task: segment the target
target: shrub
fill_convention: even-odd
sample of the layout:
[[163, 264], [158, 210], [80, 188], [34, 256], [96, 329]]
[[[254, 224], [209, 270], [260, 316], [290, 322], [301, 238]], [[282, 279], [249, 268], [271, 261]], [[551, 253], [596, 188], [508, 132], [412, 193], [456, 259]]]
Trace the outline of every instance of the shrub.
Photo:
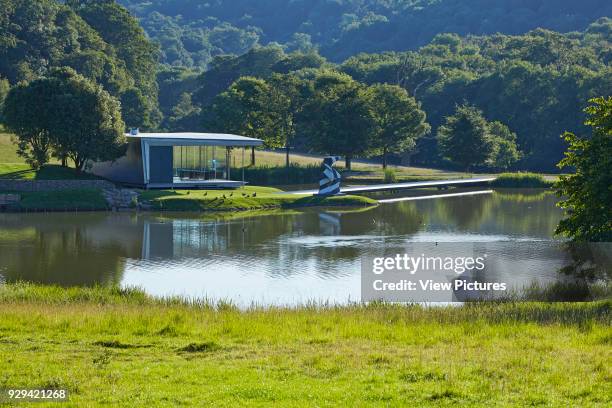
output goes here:
[[554, 183], [545, 179], [542, 175], [533, 173], [503, 173], [495, 180], [490, 184], [494, 187], [507, 188], [550, 188]]
[[384, 182], [387, 183], [393, 183], [397, 182], [397, 177], [395, 171], [392, 169], [388, 168], [384, 170]]

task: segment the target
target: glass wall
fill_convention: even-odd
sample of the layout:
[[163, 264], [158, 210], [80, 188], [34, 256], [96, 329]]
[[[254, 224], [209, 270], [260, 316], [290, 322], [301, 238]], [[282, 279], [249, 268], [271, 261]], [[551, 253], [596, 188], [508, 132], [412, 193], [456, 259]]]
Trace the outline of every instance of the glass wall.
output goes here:
[[183, 180], [202, 180], [227, 179], [227, 148], [220, 146], [173, 146], [173, 163], [174, 177]]

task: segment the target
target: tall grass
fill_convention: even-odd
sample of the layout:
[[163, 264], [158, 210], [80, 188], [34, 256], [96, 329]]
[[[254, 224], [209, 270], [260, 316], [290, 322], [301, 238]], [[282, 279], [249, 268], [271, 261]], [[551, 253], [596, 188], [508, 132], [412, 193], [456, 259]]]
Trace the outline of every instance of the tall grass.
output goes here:
[[[441, 324], [452, 324], [483, 321], [494, 323], [550, 323], [577, 324], [586, 320], [592, 320], [607, 324], [612, 324], [612, 303], [610, 299], [584, 303], [543, 303], [538, 301], [544, 297], [555, 300], [564, 293], [571, 293], [577, 296], [577, 300], [584, 300], [584, 293], [577, 293], [581, 289], [593, 294], [593, 291], [583, 287], [578, 288], [567, 284], [548, 288], [534, 287], [523, 298], [531, 301], [511, 301], [469, 302], [460, 307], [452, 306], [428, 307], [417, 305], [404, 305], [373, 302], [368, 304], [352, 303], [345, 305], [312, 302], [291, 307], [252, 305], [242, 310], [230, 301], [181, 297], [153, 297], [136, 288], [100, 287], [79, 287], [65, 288], [57, 286], [39, 285], [28, 283], [12, 283], [0, 285], [0, 305], [19, 304], [38, 304], [74, 306], [76, 311], [80, 306], [88, 304], [131, 307], [169, 307], [168, 312], [176, 313], [181, 308], [183, 313], [189, 314], [191, 309], [202, 309], [219, 312], [229, 311], [246, 315], [267, 313], [278, 318], [289, 319], [293, 316], [301, 316], [305, 313], [317, 315], [341, 316], [352, 319], [366, 318], [375, 320], [382, 319], [407, 322], [437, 322]], [[609, 284], [606, 289], [598, 288], [599, 295], [609, 295]]]
[[384, 170], [384, 174], [383, 178], [384, 182], [389, 184], [392, 183], [396, 183], [397, 181], [397, 177], [396, 173], [393, 169], [389, 168], [388, 168]]
[[491, 184], [493, 187], [506, 188], [550, 188], [554, 183], [545, 179], [542, 175], [534, 173], [518, 172], [520, 173], [504, 173], [498, 176]]

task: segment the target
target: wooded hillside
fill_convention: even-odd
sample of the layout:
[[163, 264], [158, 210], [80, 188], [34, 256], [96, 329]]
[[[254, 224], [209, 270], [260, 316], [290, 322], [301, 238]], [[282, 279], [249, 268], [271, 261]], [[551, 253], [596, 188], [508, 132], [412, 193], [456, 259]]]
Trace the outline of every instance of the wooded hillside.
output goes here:
[[242, 54], [256, 44], [265, 45], [274, 42], [281, 44], [289, 51], [316, 48], [328, 59], [339, 62], [360, 52], [401, 51], [415, 49], [428, 43], [439, 33], [448, 32], [464, 35], [471, 34], [477, 35], [498, 33], [519, 34], [538, 28], [544, 28], [560, 32], [581, 31], [598, 18], [612, 15], [612, 3], [605, 0], [586, 0], [578, 2], [570, 0], [207, 0], [119, 0], [140, 18], [143, 26], [152, 38], [162, 44], [162, 62], [182, 66], [200, 66], [208, 64], [214, 56], [222, 54]]

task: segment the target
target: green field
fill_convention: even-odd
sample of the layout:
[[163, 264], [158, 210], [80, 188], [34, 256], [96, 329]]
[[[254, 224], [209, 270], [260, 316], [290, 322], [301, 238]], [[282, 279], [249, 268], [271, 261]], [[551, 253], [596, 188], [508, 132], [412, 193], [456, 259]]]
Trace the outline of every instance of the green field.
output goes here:
[[0, 179], [38, 180], [52, 180], [75, 179], [91, 179], [96, 177], [85, 173], [79, 172], [72, 168], [66, 168], [59, 165], [57, 160], [53, 160], [41, 169], [37, 171], [33, 170], [21, 157], [17, 155], [15, 144], [11, 140], [11, 135], [0, 132]]
[[17, 155], [16, 148], [14, 144], [11, 139], [11, 135], [6, 133], [2, 133], [2, 129], [0, 127], [0, 163], [17, 163], [24, 164], [23, 159]]
[[[471, 173], [456, 172], [427, 168], [404, 166], [396, 166], [390, 165], [389, 168], [393, 170], [396, 174], [398, 181], [449, 179], [472, 177]], [[370, 182], [374, 181], [379, 182], [384, 179], [384, 173], [381, 165], [379, 164], [366, 161], [357, 160], [352, 161], [352, 174], [350, 174], [350, 180], [357, 182]], [[281, 151], [266, 151], [256, 150], [256, 167], [285, 167], [285, 154]], [[310, 155], [303, 153], [292, 153], [290, 156], [290, 163], [300, 166], [320, 166], [322, 162], [322, 155]], [[242, 151], [239, 149], [232, 152], [232, 167], [237, 168], [242, 168]], [[244, 164], [248, 166], [250, 163], [250, 152], [245, 153]], [[345, 165], [344, 161], [340, 160], [337, 164], [338, 169], [343, 169]]]
[[191, 303], [180, 300], [155, 300], [137, 291], [4, 285], [0, 287], [0, 387], [39, 387], [68, 388], [71, 406], [219, 406], [223, 407], [246, 406], [459, 406], [610, 406], [612, 368], [610, 364], [612, 339], [610, 301], [580, 304], [506, 303], [433, 308], [383, 305], [335, 307], [253, 308], [241, 311], [226, 303]]
[[[12, 143], [10, 134], [0, 133], [0, 178], [39, 179], [48, 179], [58, 173], [48, 172], [34, 172], [16, 152], [16, 146]], [[435, 169], [399, 166], [390, 166], [396, 173], [399, 180], [411, 180], [453, 178], [464, 178], [472, 175], [466, 173], [450, 172]], [[354, 174], [350, 178], [356, 181], [382, 180], [384, 174], [380, 165], [364, 162], [358, 160], [353, 163]], [[285, 156], [283, 152], [275, 152], [256, 150], [256, 167], [285, 167]], [[291, 154], [291, 163], [301, 166], [321, 166], [322, 156], [302, 154]], [[242, 152], [239, 148], [232, 152], [232, 167], [237, 169], [242, 167]], [[245, 165], [250, 165], [250, 152], [245, 152]], [[345, 164], [340, 161], [337, 166], [341, 167]], [[66, 177], [70, 177], [70, 173], [66, 173]], [[56, 160], [50, 164], [57, 164]]]

